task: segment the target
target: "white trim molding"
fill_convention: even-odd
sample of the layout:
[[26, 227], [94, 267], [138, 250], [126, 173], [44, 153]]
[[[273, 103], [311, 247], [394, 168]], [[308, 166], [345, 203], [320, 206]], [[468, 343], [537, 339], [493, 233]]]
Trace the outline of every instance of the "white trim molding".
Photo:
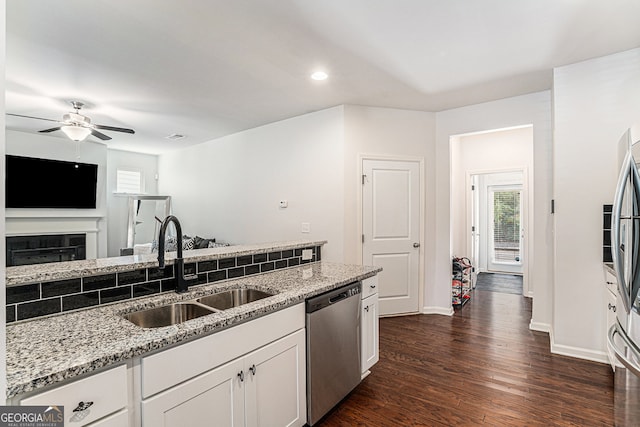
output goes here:
[[74, 217], [65, 216], [59, 217], [52, 216], [48, 217], [7, 217], [5, 220], [6, 232], [6, 236], [21, 236], [36, 235], [59, 234], [86, 234], [86, 259], [97, 259], [99, 251], [98, 242], [99, 222], [104, 218], [100, 216]]
[[429, 306], [425, 306], [422, 310], [423, 315], [424, 314], [435, 314], [442, 315], [451, 316], [455, 313], [452, 307], [441, 307]]

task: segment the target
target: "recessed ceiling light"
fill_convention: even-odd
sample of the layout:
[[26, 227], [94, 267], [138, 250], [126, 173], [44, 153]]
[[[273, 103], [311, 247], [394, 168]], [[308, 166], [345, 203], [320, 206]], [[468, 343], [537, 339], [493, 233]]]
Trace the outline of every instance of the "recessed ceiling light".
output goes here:
[[328, 78], [328, 74], [326, 72], [322, 71], [317, 71], [312, 74], [311, 73], [311, 78], [318, 81], [326, 80]]

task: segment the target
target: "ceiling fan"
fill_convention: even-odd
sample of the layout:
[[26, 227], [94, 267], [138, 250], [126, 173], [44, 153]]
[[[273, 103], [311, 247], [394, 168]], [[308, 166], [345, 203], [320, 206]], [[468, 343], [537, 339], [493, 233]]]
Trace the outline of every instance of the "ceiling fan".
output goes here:
[[47, 133], [62, 130], [68, 137], [74, 141], [84, 141], [90, 134], [102, 140], [111, 140], [112, 138], [97, 130], [115, 131], [133, 134], [136, 132], [131, 129], [95, 124], [91, 123], [91, 119], [83, 115], [79, 112], [84, 105], [84, 103], [77, 101], [70, 101], [71, 104], [75, 111], [64, 114], [62, 120], [58, 120], [8, 113], [7, 115], [19, 117], [35, 119], [55, 122], [60, 124], [60, 126], [38, 131], [41, 133]]

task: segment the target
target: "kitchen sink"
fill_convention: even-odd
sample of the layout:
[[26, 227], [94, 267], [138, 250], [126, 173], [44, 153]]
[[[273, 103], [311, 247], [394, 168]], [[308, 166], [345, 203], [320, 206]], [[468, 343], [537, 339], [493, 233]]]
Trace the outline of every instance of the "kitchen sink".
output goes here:
[[154, 328], [173, 325], [214, 313], [216, 311], [202, 305], [189, 302], [182, 302], [139, 311], [128, 314], [123, 317], [139, 327], [146, 328]]
[[266, 298], [274, 295], [274, 294], [255, 289], [247, 288], [249, 289], [236, 289], [225, 291], [199, 298], [195, 301], [218, 310], [223, 310], [239, 306], [248, 303]]
[[156, 328], [178, 324], [193, 319], [272, 296], [274, 294], [255, 289], [235, 289], [229, 290], [192, 300], [174, 303], [149, 309], [142, 310], [124, 315], [124, 318], [136, 325], [143, 328]]

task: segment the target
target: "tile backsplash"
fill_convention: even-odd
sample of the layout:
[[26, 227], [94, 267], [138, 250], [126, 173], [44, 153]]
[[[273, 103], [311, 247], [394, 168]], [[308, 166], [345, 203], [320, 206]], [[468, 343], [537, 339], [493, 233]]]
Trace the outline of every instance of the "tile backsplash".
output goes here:
[[[174, 267], [171, 265], [163, 270], [156, 268], [149, 268], [63, 280], [6, 287], [6, 319], [7, 323], [125, 300], [175, 290]], [[197, 278], [189, 282], [190, 286], [258, 274], [321, 260], [321, 245], [303, 249], [310, 249], [314, 252], [311, 260], [302, 260], [302, 248], [196, 262], [185, 264], [185, 274], [196, 274]]]

